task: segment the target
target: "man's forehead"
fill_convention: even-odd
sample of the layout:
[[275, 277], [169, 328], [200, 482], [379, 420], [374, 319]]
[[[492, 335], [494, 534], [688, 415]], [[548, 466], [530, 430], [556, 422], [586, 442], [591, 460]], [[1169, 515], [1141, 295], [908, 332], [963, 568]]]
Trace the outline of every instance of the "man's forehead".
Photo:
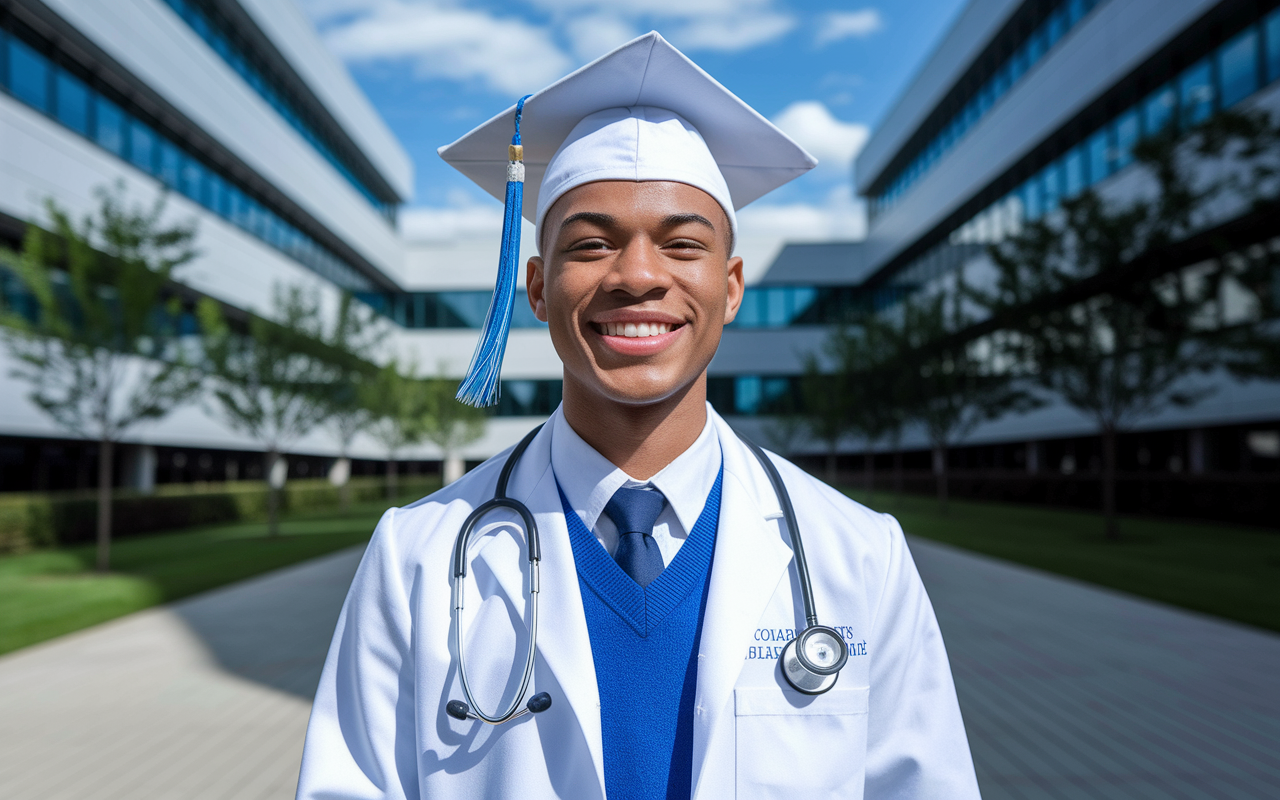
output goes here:
[[651, 224], [657, 223], [670, 224], [705, 222], [718, 231], [729, 226], [727, 215], [716, 199], [698, 187], [675, 181], [598, 181], [576, 187], [563, 195], [549, 211], [547, 220], [553, 236], [567, 225], [580, 221], [606, 225]]

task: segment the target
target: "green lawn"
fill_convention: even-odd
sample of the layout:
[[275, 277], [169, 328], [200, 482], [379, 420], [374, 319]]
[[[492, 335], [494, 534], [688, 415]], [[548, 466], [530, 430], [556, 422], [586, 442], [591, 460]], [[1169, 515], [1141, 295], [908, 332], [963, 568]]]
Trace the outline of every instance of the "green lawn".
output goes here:
[[[896, 515], [907, 533], [1187, 608], [1280, 632], [1280, 531], [1235, 527], [1224, 524], [1124, 517], [1119, 541], [1104, 540], [1100, 514], [1022, 505], [952, 501], [948, 516], [941, 515], [933, 498], [905, 495], [878, 494], [869, 506]], [[851, 489], [852, 498], [866, 503], [866, 493]]]
[[[113, 545], [111, 573], [100, 574], [93, 571], [94, 549], [91, 544], [0, 557], [0, 654], [165, 602], [171, 601], [367, 541], [388, 502], [354, 504], [346, 515], [335, 509], [296, 513], [283, 519], [278, 537], [267, 537], [265, 522], [237, 523], [119, 540]], [[411, 502], [415, 496], [398, 501]]]

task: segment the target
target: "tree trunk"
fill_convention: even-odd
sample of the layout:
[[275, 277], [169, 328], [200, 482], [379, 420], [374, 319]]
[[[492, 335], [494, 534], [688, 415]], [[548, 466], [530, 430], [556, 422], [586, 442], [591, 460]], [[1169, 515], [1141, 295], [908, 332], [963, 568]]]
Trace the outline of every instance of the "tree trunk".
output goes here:
[[101, 572], [107, 572], [110, 566], [110, 553], [112, 526], [113, 453], [114, 443], [106, 438], [99, 441], [98, 487], [97, 496], [97, 542], [96, 569]]
[[398, 488], [398, 461], [390, 457], [387, 461], [386, 490], [386, 498], [391, 501], [396, 497]]
[[1103, 474], [1102, 487], [1105, 536], [1108, 540], [1118, 540], [1120, 535], [1116, 510], [1116, 432], [1114, 428], [1108, 427], [1102, 430], [1103, 458]]
[[266, 458], [267, 462], [266, 473], [268, 488], [267, 504], [268, 520], [268, 535], [275, 538], [279, 532], [279, 494], [280, 490], [276, 485], [274, 478], [275, 466], [281, 455], [273, 449], [268, 451]]
[[945, 445], [935, 445], [933, 453], [935, 475], [937, 490], [937, 496], [940, 513], [945, 516], [949, 513], [947, 449]]
[[340, 510], [344, 515], [349, 512], [350, 498], [349, 484], [350, 480], [348, 476], [348, 480], [341, 485], [338, 490], [340, 503]]

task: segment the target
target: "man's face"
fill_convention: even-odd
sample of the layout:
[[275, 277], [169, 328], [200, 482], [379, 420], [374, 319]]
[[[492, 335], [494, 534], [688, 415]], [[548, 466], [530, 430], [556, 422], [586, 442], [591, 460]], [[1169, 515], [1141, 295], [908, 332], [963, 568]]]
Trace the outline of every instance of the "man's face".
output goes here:
[[743, 295], [742, 259], [729, 257], [730, 224], [718, 203], [702, 190], [677, 182], [604, 181], [582, 185], [561, 196], [548, 212], [543, 227], [544, 257], [530, 258], [527, 271], [528, 296], [538, 318], [548, 323], [553, 343], [564, 364], [566, 382], [621, 404], [641, 405], [663, 401], [699, 379], [718, 348], [723, 326], [734, 319]]

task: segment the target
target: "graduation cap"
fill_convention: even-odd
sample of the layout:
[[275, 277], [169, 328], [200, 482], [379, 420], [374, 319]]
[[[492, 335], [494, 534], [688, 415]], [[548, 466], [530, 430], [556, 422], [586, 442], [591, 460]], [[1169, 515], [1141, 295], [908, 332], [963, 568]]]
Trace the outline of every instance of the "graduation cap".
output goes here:
[[553, 203], [573, 188], [591, 182], [610, 180], [683, 182], [704, 190], [724, 208], [736, 240], [736, 210], [816, 166], [817, 161], [784, 133], [706, 73], [654, 31], [625, 44], [518, 103], [438, 151], [443, 159], [506, 205], [497, 285], [480, 340], [457, 399], [479, 407], [497, 402], [499, 376], [516, 290], [521, 216], [534, 223], [541, 250], [542, 222]]

